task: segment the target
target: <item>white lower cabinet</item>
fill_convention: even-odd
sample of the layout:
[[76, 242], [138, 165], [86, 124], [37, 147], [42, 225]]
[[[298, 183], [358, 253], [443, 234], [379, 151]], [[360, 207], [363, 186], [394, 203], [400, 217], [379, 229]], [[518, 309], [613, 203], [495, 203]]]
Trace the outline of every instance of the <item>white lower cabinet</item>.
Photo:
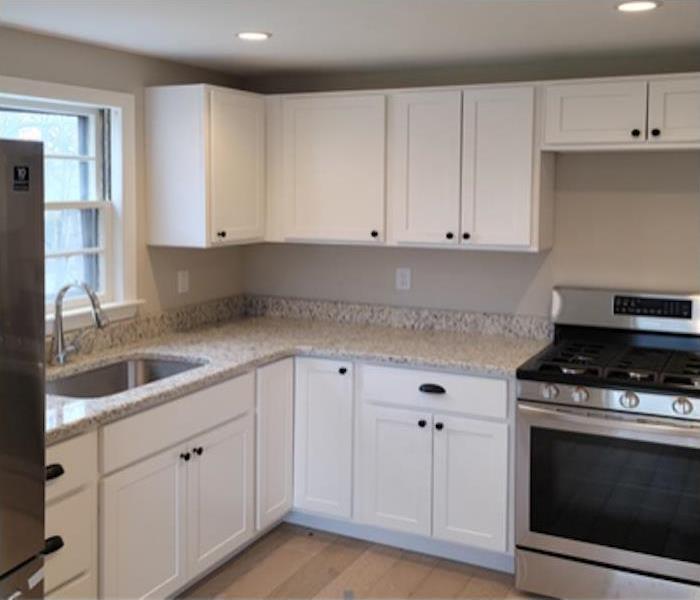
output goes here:
[[264, 529], [275, 523], [291, 510], [293, 502], [293, 439], [294, 417], [294, 360], [290, 358], [258, 369], [257, 374], [257, 388], [256, 409], [257, 413], [256, 432], [257, 459], [256, 464], [256, 525], [258, 530]]
[[358, 519], [366, 523], [418, 534], [431, 535], [431, 490], [432, 450], [431, 414], [424, 412], [367, 405], [362, 407], [359, 426], [357, 478], [358, 484], [365, 492], [358, 499]]
[[507, 535], [508, 423], [497, 423], [437, 414], [435, 418], [434, 439], [433, 536], [445, 540], [502, 552], [506, 551]]
[[352, 364], [347, 362], [317, 359], [298, 359], [296, 363], [295, 434], [294, 460], [295, 476], [295, 507], [322, 514], [347, 518], [351, 517], [352, 479], [353, 384]]
[[187, 572], [189, 578], [196, 576], [235, 550], [252, 536], [254, 529], [254, 436], [253, 414], [247, 414], [192, 441], [192, 448], [187, 450], [191, 457], [188, 467], [187, 480], [188, 567]]

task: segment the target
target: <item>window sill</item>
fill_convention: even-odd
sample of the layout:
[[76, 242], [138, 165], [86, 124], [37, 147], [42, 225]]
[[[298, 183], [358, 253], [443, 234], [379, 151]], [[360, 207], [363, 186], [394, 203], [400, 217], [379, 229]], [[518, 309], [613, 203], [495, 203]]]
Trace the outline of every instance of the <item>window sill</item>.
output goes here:
[[[110, 322], [114, 322], [129, 319], [135, 317], [139, 308], [145, 302], [142, 300], [134, 300], [132, 301], [126, 301], [109, 303], [102, 305], [102, 310], [107, 316]], [[93, 318], [90, 306], [85, 306], [77, 308], [63, 311], [63, 319], [64, 331], [69, 331], [88, 327], [93, 324]], [[54, 318], [54, 314], [46, 314], [46, 337], [50, 336], [53, 330]]]

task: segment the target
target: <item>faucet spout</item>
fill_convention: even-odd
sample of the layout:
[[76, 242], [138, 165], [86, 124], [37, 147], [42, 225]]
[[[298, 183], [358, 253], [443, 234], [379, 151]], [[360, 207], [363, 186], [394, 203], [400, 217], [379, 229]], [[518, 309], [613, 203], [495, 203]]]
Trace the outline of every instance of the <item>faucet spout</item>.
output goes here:
[[94, 325], [99, 329], [104, 328], [108, 323], [108, 319], [101, 307], [99, 298], [95, 291], [86, 282], [74, 282], [65, 285], [56, 293], [55, 303], [53, 333], [51, 348], [51, 361], [57, 364], [63, 365], [67, 362], [70, 355], [78, 350], [76, 344], [66, 345], [63, 322], [63, 304], [65, 295], [71, 288], [76, 287], [83, 290], [87, 296], [90, 302]]

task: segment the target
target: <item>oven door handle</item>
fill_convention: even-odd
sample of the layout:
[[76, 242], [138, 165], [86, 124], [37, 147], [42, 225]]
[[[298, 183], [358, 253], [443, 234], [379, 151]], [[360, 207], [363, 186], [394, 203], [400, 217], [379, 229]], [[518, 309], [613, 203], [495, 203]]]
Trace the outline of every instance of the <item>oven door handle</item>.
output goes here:
[[651, 422], [646, 420], [642, 422], [636, 418], [631, 418], [609, 413], [604, 417], [593, 416], [589, 414], [584, 415], [575, 410], [552, 409], [518, 401], [518, 411], [524, 415], [528, 415], [535, 418], [544, 417], [557, 421], [585, 425], [602, 425], [614, 423], [615, 427], [632, 431], [683, 438], [697, 437], [700, 432], [700, 427], [683, 422], [677, 425], [664, 422]]

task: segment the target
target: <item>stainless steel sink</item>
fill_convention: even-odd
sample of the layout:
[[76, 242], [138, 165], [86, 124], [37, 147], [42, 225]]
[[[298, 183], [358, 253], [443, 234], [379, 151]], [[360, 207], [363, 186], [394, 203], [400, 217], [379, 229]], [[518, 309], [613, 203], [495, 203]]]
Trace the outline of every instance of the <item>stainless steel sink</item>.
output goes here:
[[204, 363], [175, 359], [138, 358], [125, 360], [82, 372], [74, 375], [46, 382], [46, 393], [70, 397], [85, 398], [101, 397], [119, 393], [184, 372], [202, 365]]

